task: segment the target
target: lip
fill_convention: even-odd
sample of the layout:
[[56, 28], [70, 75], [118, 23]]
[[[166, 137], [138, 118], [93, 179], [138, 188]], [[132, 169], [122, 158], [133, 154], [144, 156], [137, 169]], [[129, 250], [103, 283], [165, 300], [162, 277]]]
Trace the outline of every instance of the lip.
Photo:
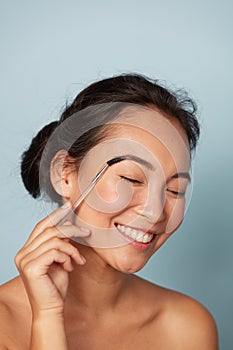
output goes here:
[[150, 234], [155, 235], [157, 234], [156, 230], [147, 230], [142, 228], [136, 227], [135, 227], [128, 225], [122, 224], [117, 222], [117, 223], [114, 224], [115, 226], [120, 225], [127, 227], [129, 227], [131, 229], [139, 230], [145, 233], [146, 235], [146, 233]]
[[[130, 245], [137, 249], [141, 251], [145, 251], [149, 249], [153, 244], [155, 240], [158, 235], [156, 232], [157, 231], [147, 230], [143, 229], [134, 227], [131, 226], [118, 223], [116, 223], [114, 224], [117, 230], [124, 238]], [[139, 230], [145, 233], [152, 234], [153, 236], [152, 240], [150, 242], [146, 243], [139, 242], [128, 236], [122, 232], [118, 230], [117, 225], [120, 225], [131, 228], [132, 229]]]

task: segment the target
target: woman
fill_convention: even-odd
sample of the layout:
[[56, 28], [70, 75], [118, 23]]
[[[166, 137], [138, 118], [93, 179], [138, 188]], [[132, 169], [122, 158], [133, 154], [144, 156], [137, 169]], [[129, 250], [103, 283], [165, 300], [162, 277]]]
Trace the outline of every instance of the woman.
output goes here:
[[[16, 350], [75, 349], [198, 349], [213, 350], [218, 348], [216, 326], [212, 317], [204, 307], [189, 297], [153, 284], [134, 275], [175, 231], [182, 222], [185, 208], [185, 195], [189, 183], [191, 153], [195, 148], [200, 133], [193, 102], [187, 96], [183, 99], [155, 82], [137, 74], [129, 74], [106, 79], [95, 83], [83, 90], [63, 113], [59, 121], [44, 127], [33, 140], [29, 149], [24, 153], [22, 161], [22, 178], [27, 189], [33, 197], [38, 197], [43, 192], [60, 205], [57, 209], [36, 225], [28, 240], [15, 259], [20, 275], [0, 288], [1, 315], [0, 328], [0, 349]], [[100, 178], [95, 177], [105, 164], [105, 169]], [[78, 206], [74, 206], [78, 198], [82, 198]]]

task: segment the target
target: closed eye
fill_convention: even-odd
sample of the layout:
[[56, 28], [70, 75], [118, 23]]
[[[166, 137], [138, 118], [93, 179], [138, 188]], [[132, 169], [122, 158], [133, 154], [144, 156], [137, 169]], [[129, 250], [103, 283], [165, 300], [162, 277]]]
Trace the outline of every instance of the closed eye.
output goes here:
[[121, 178], [122, 179], [129, 182], [136, 184], [142, 184], [142, 182], [138, 180], [131, 178], [123, 176], [120, 176]]
[[180, 191], [176, 191], [167, 189], [167, 192], [169, 192], [178, 197], [184, 197], [185, 196], [185, 192]]

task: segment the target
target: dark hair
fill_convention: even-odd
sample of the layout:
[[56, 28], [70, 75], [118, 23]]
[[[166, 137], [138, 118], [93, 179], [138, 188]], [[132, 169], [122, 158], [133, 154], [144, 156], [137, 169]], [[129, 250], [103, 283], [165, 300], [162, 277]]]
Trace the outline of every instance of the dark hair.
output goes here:
[[[195, 149], [198, 141], [200, 131], [198, 121], [196, 117], [196, 105], [183, 89], [174, 92], [158, 83], [158, 81], [138, 74], [124, 74], [99, 81], [92, 84], [79, 93], [72, 103], [66, 107], [59, 120], [46, 125], [32, 140], [31, 144], [28, 150], [23, 153], [21, 167], [21, 174], [24, 185], [30, 194], [35, 198], [41, 195], [39, 174], [41, 158], [48, 140], [58, 125], [59, 125], [76, 113], [94, 105], [107, 104], [115, 102], [134, 104], [149, 107], [154, 107], [169, 118], [174, 118], [179, 121], [187, 136], [191, 152]], [[86, 153], [106, 136], [104, 125], [95, 127], [90, 130], [79, 137], [68, 151], [69, 155], [76, 159], [78, 163]], [[50, 198], [56, 202], [61, 203], [61, 198], [54, 190], [50, 181], [49, 172], [43, 176], [45, 177], [44, 183], [47, 183], [46, 191]], [[79, 118], [76, 123], [78, 128], [81, 117], [77, 114]], [[55, 153], [49, 157], [50, 162]]]

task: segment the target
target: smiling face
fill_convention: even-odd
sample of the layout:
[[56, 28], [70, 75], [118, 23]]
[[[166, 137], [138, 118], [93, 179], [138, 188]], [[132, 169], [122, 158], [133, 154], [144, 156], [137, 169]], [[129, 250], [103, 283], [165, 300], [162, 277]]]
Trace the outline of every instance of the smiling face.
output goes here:
[[[183, 129], [176, 120], [168, 119], [156, 111], [149, 110], [142, 112], [132, 113], [125, 118], [123, 116], [114, 121], [115, 128], [113, 137], [106, 139], [91, 150], [83, 161], [79, 169], [79, 173], [71, 173], [69, 177], [71, 193], [70, 198], [72, 202], [76, 200], [94, 177], [107, 161], [115, 157], [127, 157], [123, 160], [109, 167], [91, 192], [76, 211], [75, 222], [80, 225], [89, 227], [93, 234], [82, 243], [90, 246], [106, 263], [118, 270], [128, 273], [138, 271], [180, 225], [183, 219], [185, 207], [185, 193], [189, 182], [190, 158], [188, 141]], [[143, 119], [143, 129], [141, 125]]]

